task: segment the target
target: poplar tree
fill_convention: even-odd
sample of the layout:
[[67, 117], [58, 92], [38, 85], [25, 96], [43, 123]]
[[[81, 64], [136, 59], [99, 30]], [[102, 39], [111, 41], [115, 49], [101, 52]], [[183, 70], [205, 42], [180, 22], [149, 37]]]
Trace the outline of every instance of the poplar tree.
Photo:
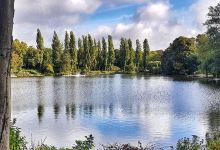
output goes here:
[[107, 44], [105, 39], [103, 36], [102, 41], [102, 45], [103, 59], [102, 66], [103, 70], [107, 70], [108, 57], [107, 48]]
[[42, 35], [40, 29], [37, 29], [37, 38], [36, 36], [37, 49], [41, 50], [42, 51], [45, 49], [44, 44], [44, 40]]
[[83, 46], [85, 58], [85, 69], [86, 69], [90, 70], [90, 66], [89, 68], [90, 62], [90, 55], [89, 48], [88, 37], [87, 36], [83, 36]]
[[134, 49], [133, 51], [132, 40], [130, 39], [128, 40], [129, 52], [129, 59], [128, 64], [130, 64], [128, 65], [133, 64], [134, 58], [132, 57], [134, 57], [133, 53]]
[[97, 62], [97, 53], [98, 49], [97, 45], [98, 47], [95, 37], [94, 40], [93, 39], [94, 43], [91, 55], [92, 57], [91, 56], [92, 61], [91, 68], [92, 66], [92, 70], [96, 70]]
[[54, 33], [54, 34], [52, 42], [52, 59], [54, 70], [54, 72], [59, 74], [60, 72], [61, 74], [61, 66], [62, 68], [61, 64], [62, 60], [61, 62], [62, 49], [62, 45], [56, 32], [55, 30]]
[[64, 47], [65, 45], [64, 49], [65, 51], [69, 51], [70, 49], [69, 50], [70, 45], [70, 41], [68, 32], [66, 30], [65, 34]]
[[124, 70], [126, 71], [129, 65], [130, 55], [129, 44], [127, 39], [125, 39], [124, 47], [125, 51], [124, 49], [125, 53], [125, 54], [124, 58], [125, 56], [124, 61], [125, 59], [124, 66]]
[[70, 40], [69, 44], [70, 54], [71, 68], [71, 72], [74, 73], [77, 69], [77, 61], [78, 63], [77, 58], [77, 53], [76, 42], [75, 37], [73, 32], [71, 30], [70, 35]]
[[96, 57], [97, 61], [97, 68], [96, 66], [97, 70], [101, 70], [102, 64], [102, 52], [101, 43], [99, 39], [97, 46], [97, 59]]
[[94, 52], [94, 47], [93, 40], [90, 34], [88, 34], [88, 50], [90, 58], [89, 56], [88, 59], [88, 68], [91, 69], [92, 69], [92, 66], [94, 55], [95, 57]]
[[136, 49], [135, 60], [135, 64], [138, 70], [140, 69], [140, 65], [141, 55], [141, 45], [139, 40], [137, 38], [136, 43]]
[[44, 55], [44, 51], [45, 49], [44, 44], [44, 40], [42, 35], [40, 29], [37, 29], [37, 38], [36, 36], [37, 49], [40, 50], [40, 67], [39, 65], [40, 68], [38, 69], [42, 70], [43, 68], [43, 66], [44, 62], [43, 64], [44, 59], [43, 61]]
[[83, 43], [81, 38], [79, 38], [78, 41], [78, 60], [77, 58], [78, 62], [78, 68], [84, 68], [85, 66], [85, 62], [84, 64], [85, 60], [85, 56], [84, 52]]
[[123, 69], [124, 69], [125, 63], [125, 39], [122, 37], [120, 41], [120, 68]]
[[110, 34], [108, 37], [108, 69], [111, 70], [114, 64], [115, 60], [115, 55], [113, 42], [112, 37]]
[[72, 74], [71, 65], [70, 55], [68, 51], [65, 50], [64, 53], [63, 53], [61, 58], [62, 62], [61, 67], [62, 65], [62, 69], [61, 73], [63, 74], [67, 74], [68, 75]]
[[148, 58], [149, 56], [150, 50], [149, 46], [148, 41], [149, 40], [145, 39], [143, 45], [143, 51], [144, 49], [143, 58], [143, 66], [144, 72], [147, 68], [148, 62]]
[[130, 56], [129, 49], [129, 47], [128, 40], [124, 38], [121, 38], [120, 49], [120, 56], [121, 54], [120, 58], [121, 66], [120, 66], [124, 71], [125, 69], [125, 67], [130, 64], [128, 64]]
[[70, 45], [70, 41], [68, 32], [66, 30], [65, 34], [64, 47], [64, 51], [61, 58], [62, 62], [62, 74], [68, 74], [68, 75], [72, 73], [71, 64], [70, 51], [70, 47], [69, 49]]

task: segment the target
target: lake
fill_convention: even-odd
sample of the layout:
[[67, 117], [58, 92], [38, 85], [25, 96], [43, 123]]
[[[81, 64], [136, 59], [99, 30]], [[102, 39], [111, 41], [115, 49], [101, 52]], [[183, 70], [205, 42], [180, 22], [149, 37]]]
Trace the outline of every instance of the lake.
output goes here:
[[76, 139], [84, 139], [84, 136], [91, 134], [95, 137], [95, 142], [98, 147], [102, 144], [116, 143], [130, 143], [136, 145], [140, 141], [145, 145], [152, 145], [153, 144], [166, 146], [173, 145], [181, 138], [197, 135], [204, 139], [206, 133], [220, 128], [220, 87], [218, 81], [211, 83], [190, 79], [156, 76], [141, 76], [121, 75], [103, 75], [92, 77], [59, 77], [23, 78], [12, 78], [12, 117], [17, 119], [16, 125], [21, 128], [22, 132], [26, 137], [28, 141], [32, 141], [36, 143], [40, 141], [46, 141], [43, 143], [60, 147], [66, 146], [71, 147]]

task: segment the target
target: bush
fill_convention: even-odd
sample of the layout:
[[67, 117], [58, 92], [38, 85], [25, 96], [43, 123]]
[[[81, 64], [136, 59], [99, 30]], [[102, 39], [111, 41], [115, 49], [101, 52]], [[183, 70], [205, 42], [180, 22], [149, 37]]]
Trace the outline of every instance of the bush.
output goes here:
[[136, 69], [135, 65], [132, 63], [130, 64], [125, 66], [125, 71], [129, 73], [131, 73], [135, 71]]
[[94, 138], [91, 134], [89, 137], [85, 136], [86, 140], [84, 141], [76, 140], [75, 143], [77, 143], [73, 146], [73, 150], [90, 150], [94, 148], [95, 147], [94, 142]]
[[192, 140], [188, 138], [184, 138], [178, 141], [176, 149], [179, 150], [199, 150], [204, 148], [201, 148], [205, 146], [202, 144], [204, 144], [203, 140], [201, 141], [199, 141], [199, 137], [195, 136], [193, 136]]
[[10, 147], [10, 150], [26, 150], [27, 148], [27, 142], [24, 136], [21, 135], [21, 131], [20, 128], [19, 128], [15, 126], [16, 122], [16, 119], [14, 119], [12, 123], [11, 121], [10, 133], [9, 140]]
[[150, 72], [151, 73], [156, 74], [160, 74], [161, 72], [161, 62], [159, 61], [150, 61], [148, 64], [148, 68]]
[[54, 74], [54, 70], [52, 65], [49, 64], [46, 66], [45, 73], [50, 74]]
[[120, 71], [120, 68], [116, 66], [112, 66], [110, 69], [110, 71]]
[[206, 134], [207, 148], [210, 150], [220, 150], [220, 133], [219, 132], [215, 132], [210, 134]]

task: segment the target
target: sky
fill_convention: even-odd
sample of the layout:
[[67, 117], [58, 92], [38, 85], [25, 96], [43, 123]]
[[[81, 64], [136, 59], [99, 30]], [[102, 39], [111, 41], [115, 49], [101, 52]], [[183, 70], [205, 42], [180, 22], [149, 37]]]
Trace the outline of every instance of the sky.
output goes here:
[[201, 33], [203, 33], [207, 30], [203, 24], [207, 18], [208, 7], [217, 5], [220, 0], [15, 0], [14, 38], [18, 38], [18, 39], [28, 43], [30, 45], [36, 46], [36, 32], [38, 27], [43, 34], [46, 46], [50, 48], [54, 30], [57, 31], [62, 42], [64, 38], [65, 31], [74, 31], [77, 38], [89, 33], [94, 37], [98, 39], [112, 35], [114, 40], [115, 48], [119, 48], [120, 38], [122, 37], [131, 38], [134, 43], [136, 39], [143, 41], [146, 37], [149, 42], [151, 50], [166, 49], [173, 40], [179, 36], [194, 37]]

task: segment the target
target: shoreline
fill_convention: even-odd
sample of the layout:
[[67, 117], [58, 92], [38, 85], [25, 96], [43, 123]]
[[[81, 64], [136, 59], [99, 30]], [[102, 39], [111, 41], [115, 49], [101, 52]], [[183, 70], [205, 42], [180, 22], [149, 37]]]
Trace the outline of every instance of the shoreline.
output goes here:
[[128, 73], [130, 72], [116, 71], [91, 71], [89, 72], [84, 74], [80, 74], [64, 75], [54, 75], [38, 74], [28, 74], [20, 76], [20, 75], [15, 74], [11, 74], [11, 78], [25, 78], [42, 77], [89, 77], [103, 75], [113, 75], [118, 74], [131, 75], [139, 75], [156, 76], [172, 77], [181, 78], [198, 79], [203, 79], [215, 81], [220, 81], [220, 78], [218, 78], [211, 76], [207, 77], [203, 74], [193, 75], [171, 75], [157, 74], [153, 74], [141, 72], [137, 73], [136, 72]]

